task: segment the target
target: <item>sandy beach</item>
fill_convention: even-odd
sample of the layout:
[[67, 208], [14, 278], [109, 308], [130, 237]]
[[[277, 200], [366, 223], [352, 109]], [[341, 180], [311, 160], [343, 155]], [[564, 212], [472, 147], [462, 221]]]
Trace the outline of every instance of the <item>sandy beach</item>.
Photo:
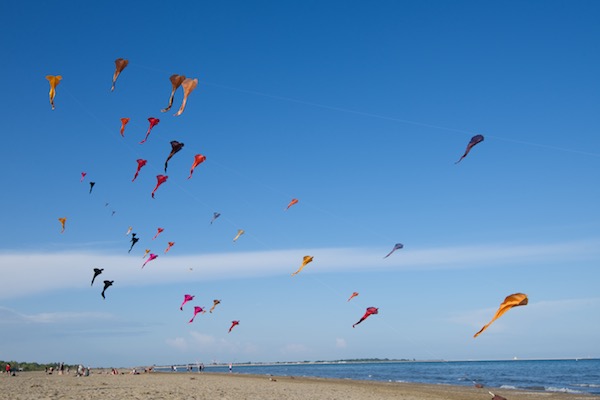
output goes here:
[[47, 375], [43, 372], [22, 372], [15, 376], [0, 375], [0, 400], [22, 400], [71, 399], [75, 400], [96, 399], [174, 399], [198, 400], [219, 399], [244, 400], [383, 400], [390, 399], [421, 400], [490, 400], [489, 390], [510, 400], [558, 400], [595, 399], [597, 396], [560, 393], [532, 392], [491, 388], [460, 387], [456, 386], [414, 384], [290, 377], [274, 377], [254, 375], [207, 373], [149, 373], [134, 375], [122, 370], [124, 374], [112, 375], [94, 370], [89, 377], [77, 377], [73, 375]]

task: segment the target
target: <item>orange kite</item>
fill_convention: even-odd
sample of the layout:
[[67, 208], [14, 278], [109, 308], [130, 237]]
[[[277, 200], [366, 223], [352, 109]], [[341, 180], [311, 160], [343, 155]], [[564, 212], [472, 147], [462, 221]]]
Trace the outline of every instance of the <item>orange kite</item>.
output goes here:
[[115, 60], [115, 71], [113, 77], [112, 83], [111, 92], [114, 91], [117, 79], [122, 71], [126, 68], [128, 64], [128, 60], [120, 58], [119, 58]]
[[184, 95], [181, 106], [177, 113], [173, 114], [177, 116], [181, 115], [184, 111], [187, 101], [188, 97], [195, 88], [197, 87], [198, 83], [198, 79], [195, 79], [188, 78], [184, 79], [181, 85], [182, 85], [184, 93]]
[[130, 118], [121, 118], [121, 123], [122, 123], [120, 131], [121, 136], [124, 137], [124, 135], [125, 127], [130, 120]]
[[292, 273], [292, 277], [293, 276], [297, 274], [309, 263], [313, 261], [313, 256], [304, 256], [303, 259], [303, 261], [300, 267], [296, 272]]
[[491, 325], [494, 321], [500, 317], [509, 310], [514, 307], [528, 305], [528, 300], [527, 295], [522, 293], [516, 293], [511, 295], [507, 296], [500, 306], [496, 313], [490, 322], [484, 326], [481, 330], [474, 335], [475, 338]]
[[49, 98], [52, 109], [53, 110], [55, 109], [54, 100], [56, 88], [62, 78], [62, 76], [58, 75], [57, 76], [47, 75], [46, 78], [49, 82], [50, 85]]
[[60, 218], [58, 218], [58, 219], [61, 224], [62, 228], [61, 233], [64, 233], [65, 228], [66, 218], [64, 217]]

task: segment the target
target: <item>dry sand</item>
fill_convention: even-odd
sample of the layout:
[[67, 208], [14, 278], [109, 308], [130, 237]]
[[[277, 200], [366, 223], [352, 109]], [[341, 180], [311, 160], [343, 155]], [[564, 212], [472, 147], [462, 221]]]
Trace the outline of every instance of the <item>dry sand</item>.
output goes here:
[[261, 375], [206, 373], [146, 373], [138, 375], [126, 374], [114, 375], [93, 371], [89, 377], [76, 377], [72, 374], [68, 375], [47, 375], [43, 372], [22, 372], [15, 376], [0, 375], [0, 400], [42, 400], [55, 399], [78, 400], [94, 399], [111, 400], [161, 399], [172, 400], [178, 399], [193, 400], [197, 399], [266, 400], [385, 400], [389, 399], [418, 400], [491, 400], [488, 390], [511, 400], [574, 400], [578, 399], [593, 400], [598, 396], [540, 392], [532, 392], [491, 388], [483, 388], [419, 384], [290, 377], [272, 377]]

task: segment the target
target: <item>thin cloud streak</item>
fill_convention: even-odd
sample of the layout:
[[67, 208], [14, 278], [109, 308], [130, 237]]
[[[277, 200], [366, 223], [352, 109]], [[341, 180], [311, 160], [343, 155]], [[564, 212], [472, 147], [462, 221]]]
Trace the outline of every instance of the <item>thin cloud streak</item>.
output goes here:
[[84, 289], [90, 287], [94, 267], [104, 268], [103, 274], [97, 278], [94, 284], [99, 291], [104, 279], [115, 280], [120, 287], [133, 286], [148, 286], [183, 282], [288, 275], [295, 271], [301, 263], [303, 255], [314, 255], [314, 261], [301, 274], [326, 273], [345, 271], [424, 270], [490, 268], [501, 266], [580, 261], [597, 259], [600, 254], [600, 239], [594, 239], [569, 242], [521, 245], [499, 244], [476, 246], [442, 247], [410, 250], [410, 246], [383, 260], [389, 248], [344, 248], [294, 249], [259, 252], [202, 254], [181, 256], [161, 255], [142, 269], [143, 257], [109, 255], [98, 252], [84, 252], [32, 253], [6, 252], [0, 254], [0, 270], [6, 278], [0, 282], [0, 298], [14, 298], [61, 289]]

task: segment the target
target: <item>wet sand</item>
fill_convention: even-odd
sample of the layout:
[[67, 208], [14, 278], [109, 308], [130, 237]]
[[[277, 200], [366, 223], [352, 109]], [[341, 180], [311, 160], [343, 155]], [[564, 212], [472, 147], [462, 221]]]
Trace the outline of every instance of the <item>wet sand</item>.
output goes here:
[[88, 377], [78, 377], [74, 375], [47, 375], [43, 372], [22, 372], [15, 376], [0, 375], [0, 400], [45, 400], [54, 399], [79, 400], [94, 399], [111, 400], [162, 399], [209, 400], [220, 399], [243, 400], [393, 400], [492, 400], [489, 391], [511, 400], [575, 400], [579, 399], [592, 400], [600, 398], [598, 396], [561, 393], [534, 392], [493, 388], [480, 388], [455, 386], [328, 379], [236, 374], [204, 373], [145, 373], [134, 375], [125, 370], [119, 370], [124, 374], [112, 375], [94, 369]]

